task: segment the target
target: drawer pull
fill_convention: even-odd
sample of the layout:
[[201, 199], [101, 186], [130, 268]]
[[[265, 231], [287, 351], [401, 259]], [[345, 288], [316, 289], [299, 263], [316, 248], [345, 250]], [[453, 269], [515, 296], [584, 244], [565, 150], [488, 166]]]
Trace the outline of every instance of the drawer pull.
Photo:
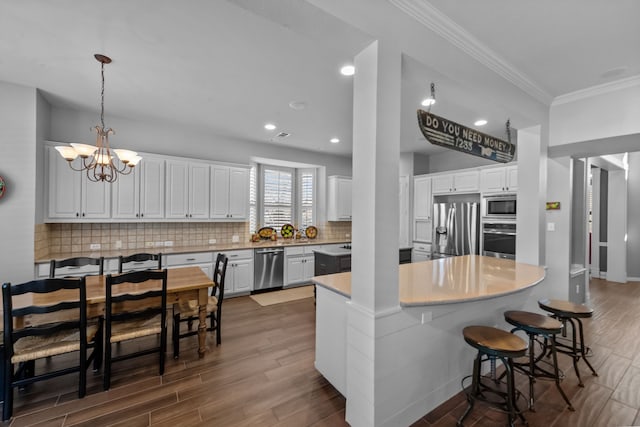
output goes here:
[[197, 259], [195, 258], [187, 258], [186, 261], [194, 261]]

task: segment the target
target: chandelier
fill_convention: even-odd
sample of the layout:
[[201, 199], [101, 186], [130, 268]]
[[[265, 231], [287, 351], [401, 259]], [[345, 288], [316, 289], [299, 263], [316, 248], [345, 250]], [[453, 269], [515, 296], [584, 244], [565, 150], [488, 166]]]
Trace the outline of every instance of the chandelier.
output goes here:
[[[55, 148], [68, 163], [73, 170], [80, 171], [85, 171], [88, 179], [94, 182], [102, 181], [112, 183], [117, 180], [118, 175], [128, 175], [142, 158], [136, 152], [122, 149], [111, 149], [109, 145], [109, 134], [115, 134], [114, 130], [105, 126], [104, 121], [104, 65], [111, 63], [111, 59], [105, 55], [95, 54], [96, 60], [101, 63], [101, 78], [102, 82], [101, 97], [101, 107], [100, 124], [90, 129], [96, 131], [97, 136], [96, 145], [92, 146], [87, 144], [72, 143], [68, 146], [56, 146]], [[82, 162], [79, 168], [74, 167], [73, 162], [78, 157], [82, 158]], [[112, 152], [116, 155], [122, 166], [116, 166]]]

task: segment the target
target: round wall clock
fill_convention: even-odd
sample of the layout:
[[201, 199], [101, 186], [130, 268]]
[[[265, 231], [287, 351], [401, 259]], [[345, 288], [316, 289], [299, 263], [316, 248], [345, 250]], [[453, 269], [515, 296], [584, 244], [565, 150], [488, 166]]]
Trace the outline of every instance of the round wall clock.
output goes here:
[[5, 195], [6, 189], [6, 184], [2, 176], [0, 176], [0, 198], [1, 198]]

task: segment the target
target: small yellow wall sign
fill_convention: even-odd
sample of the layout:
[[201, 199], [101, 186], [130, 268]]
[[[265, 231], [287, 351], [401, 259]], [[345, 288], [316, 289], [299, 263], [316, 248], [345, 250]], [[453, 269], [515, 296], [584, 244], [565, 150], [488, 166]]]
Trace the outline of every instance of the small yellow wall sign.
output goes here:
[[546, 210], [559, 210], [560, 208], [560, 202], [546, 202]]

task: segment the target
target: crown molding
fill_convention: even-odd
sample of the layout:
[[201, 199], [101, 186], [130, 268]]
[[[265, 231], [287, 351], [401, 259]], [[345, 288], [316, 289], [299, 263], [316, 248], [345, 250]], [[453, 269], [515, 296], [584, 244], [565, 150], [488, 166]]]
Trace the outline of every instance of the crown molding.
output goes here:
[[558, 96], [551, 103], [552, 106], [560, 105], [592, 97], [609, 93], [614, 91], [628, 89], [635, 86], [640, 86], [640, 75], [637, 75], [626, 78], [594, 86]]
[[476, 38], [463, 28], [437, 9], [426, 0], [387, 0], [392, 4], [476, 60], [542, 103], [548, 105], [553, 101], [553, 96], [535, 83], [527, 76], [518, 70], [506, 60]]

